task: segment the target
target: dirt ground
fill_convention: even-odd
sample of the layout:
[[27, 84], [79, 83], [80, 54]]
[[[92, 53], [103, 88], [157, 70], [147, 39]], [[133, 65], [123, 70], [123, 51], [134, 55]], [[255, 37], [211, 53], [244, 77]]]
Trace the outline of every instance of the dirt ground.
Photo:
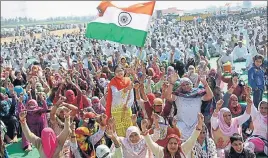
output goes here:
[[[65, 33], [68, 33], [66, 34], [74, 32], [79, 32], [79, 29], [63, 29], [65, 30], [61, 30], [51, 31], [50, 34], [58, 35], [61, 36]], [[1, 38], [1, 43], [8, 42], [8, 44], [11, 40], [12, 41], [16, 39], [19, 40], [23, 37], [17, 36], [13, 37]], [[36, 34], [34, 35], [38, 38], [42, 37], [41, 36], [40, 32], [39, 34]], [[28, 34], [27, 36], [29, 36]]]

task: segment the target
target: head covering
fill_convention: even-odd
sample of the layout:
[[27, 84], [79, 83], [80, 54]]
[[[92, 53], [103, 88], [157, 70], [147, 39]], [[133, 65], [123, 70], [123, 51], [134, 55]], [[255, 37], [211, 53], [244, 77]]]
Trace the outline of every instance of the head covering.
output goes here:
[[87, 127], [80, 127], [75, 130], [77, 141], [78, 144], [80, 149], [83, 151], [87, 151], [89, 146], [90, 145], [86, 142], [87, 136], [90, 136], [90, 133]]
[[168, 66], [167, 71], [167, 76], [169, 76], [175, 72], [174, 67], [170, 66]]
[[241, 105], [237, 102], [237, 105], [234, 106], [233, 103], [234, 100], [238, 100], [238, 97], [234, 94], [233, 93], [230, 97], [229, 102], [229, 106], [228, 107], [233, 115], [237, 115], [241, 114], [242, 110], [242, 109]]
[[92, 107], [97, 114], [101, 114], [105, 112], [105, 109], [100, 102], [100, 99], [98, 97], [94, 96], [93, 98], [92, 96], [91, 103], [92, 103]]
[[16, 91], [17, 96], [21, 96], [19, 95], [24, 92], [23, 88], [20, 86], [15, 86], [14, 89], [15, 93]]
[[153, 105], [154, 103], [154, 99], [156, 98], [154, 94], [153, 93], [149, 93], [148, 95], [147, 93], [148, 102], [149, 100], [150, 105]]
[[9, 111], [11, 106], [9, 101], [3, 100], [2, 100], [0, 104], [0, 110], [1, 108], [0, 112], [0, 116], [4, 116], [8, 115]]
[[104, 88], [105, 87], [109, 84], [109, 80], [108, 82], [105, 78], [100, 78], [98, 82], [100, 86]]
[[99, 77], [106, 79], [107, 79], [107, 77], [106, 73], [101, 73], [101, 76]]
[[67, 112], [68, 108], [66, 107], [62, 106], [58, 108], [57, 108], [56, 113], [59, 117], [60, 112], [66, 110]]
[[199, 144], [199, 142], [197, 141], [194, 147], [193, 153], [194, 157], [214, 157], [218, 154], [217, 153], [216, 149], [211, 147], [212, 146], [215, 144], [213, 139], [210, 138], [208, 129], [206, 125], [204, 123], [202, 129], [204, 129], [206, 132], [205, 141], [204, 139], [205, 146], [202, 145], [204, 144]]
[[198, 67], [199, 69], [204, 68], [204, 67], [206, 63], [203, 59], [202, 62], [201, 60]]
[[[27, 106], [28, 104], [27, 109], [28, 109], [32, 110], [38, 107], [38, 104], [36, 100], [32, 99], [28, 101]], [[28, 106], [31, 104], [33, 106]]]
[[111, 156], [110, 149], [105, 145], [102, 144], [100, 145], [96, 148], [96, 154], [97, 158], [103, 158], [103, 157], [107, 158], [111, 158]]
[[236, 118], [232, 118], [231, 123], [231, 124], [229, 127], [224, 120], [223, 114], [227, 112], [231, 112], [230, 113], [232, 112], [227, 108], [221, 108], [218, 115], [219, 123], [219, 127], [222, 133], [225, 135], [230, 137], [231, 136], [235, 133], [239, 133], [238, 130], [238, 122]]
[[153, 102], [154, 102], [154, 105], [163, 105], [163, 100], [160, 98], [155, 98]]
[[92, 119], [96, 118], [96, 114], [95, 114], [92, 112], [87, 112], [84, 114], [84, 118], [87, 118]]
[[52, 130], [54, 129], [48, 128], [44, 128], [41, 133], [41, 140], [44, 154], [45, 154], [47, 158], [52, 158], [52, 157], [54, 154], [58, 144], [57, 143], [57, 137], [54, 131]]
[[6, 90], [5, 87], [1, 87], [0, 91], [2, 94], [6, 94]]
[[36, 83], [36, 88], [38, 92], [43, 92], [44, 90], [44, 88], [43, 88], [41, 83], [37, 82], [39, 83]]
[[[170, 134], [167, 138], [168, 142], [167, 143], [168, 145], [168, 143], [171, 138], [175, 138], [177, 141], [179, 145], [178, 150], [175, 155], [176, 158], [179, 157], [180, 157], [180, 153], [181, 153], [185, 156], [183, 157], [186, 157], [182, 150], [181, 146], [181, 142], [179, 137], [178, 136], [174, 134]], [[167, 145], [166, 144], [166, 147], [164, 149], [164, 158], [170, 158], [171, 156], [168, 150]]]
[[[265, 116], [260, 113], [260, 108], [261, 104], [265, 103], [265, 101], [261, 101], [258, 106], [258, 110], [256, 116], [253, 118], [251, 119], [255, 120], [256, 119], [260, 122], [258, 123], [262, 125], [263, 124], [267, 125], [268, 121], [268, 115]], [[252, 106], [254, 106], [253, 104]], [[264, 125], [263, 127], [265, 127]]]
[[76, 97], [75, 96], [74, 92], [71, 90], [67, 90], [65, 93], [65, 95], [67, 99], [67, 103], [74, 103]]
[[152, 78], [153, 77], [155, 76], [155, 72], [153, 68], [149, 68], [148, 71], [149, 72], [153, 73], [152, 74]]
[[176, 92], [173, 92], [174, 95], [187, 98], [192, 98], [201, 97], [205, 95], [206, 93], [205, 89], [201, 87], [197, 88], [192, 88], [190, 92], [184, 92], [181, 86], [183, 84], [188, 83], [192, 86], [193, 84], [191, 80], [188, 78], [184, 77], [180, 79], [180, 86], [174, 91]]
[[[134, 126], [131, 126], [127, 129], [126, 134], [126, 138], [120, 137], [123, 147], [129, 152], [131, 152], [136, 155], [138, 156], [143, 152], [146, 147], [147, 149], [146, 143], [144, 139], [140, 134], [140, 129], [139, 131], [138, 127]], [[139, 142], [135, 143], [135, 144], [130, 141], [130, 138], [129, 138], [132, 133], [137, 133], [140, 137], [140, 138]]]
[[217, 72], [215, 68], [211, 68], [208, 75], [210, 77], [214, 77], [215, 78], [217, 74]]

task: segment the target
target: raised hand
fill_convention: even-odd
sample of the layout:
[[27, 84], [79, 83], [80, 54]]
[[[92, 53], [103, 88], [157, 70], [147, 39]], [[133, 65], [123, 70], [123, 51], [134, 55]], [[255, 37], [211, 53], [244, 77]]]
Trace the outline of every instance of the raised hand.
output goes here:
[[27, 115], [27, 111], [22, 111], [19, 113], [19, 117], [21, 121], [25, 121]]
[[172, 126], [173, 128], [177, 126], [177, 124], [178, 120], [174, 118], [173, 118], [172, 122]]
[[220, 110], [224, 102], [221, 98], [220, 100], [217, 101], [216, 105], [216, 109], [219, 110]]
[[135, 91], [136, 90], [140, 88], [140, 84], [139, 83], [135, 83], [134, 86]]
[[107, 126], [106, 129], [105, 134], [106, 132], [106, 136], [111, 139], [116, 136], [115, 135], [115, 134], [112, 126]]
[[171, 74], [171, 76], [169, 78], [169, 82], [173, 84], [179, 79], [177, 78], [179, 78], [177, 73], [175, 73]]
[[207, 77], [203, 75], [199, 75], [199, 79], [204, 86], [208, 84], [206, 78]]
[[115, 120], [112, 116], [108, 121], [108, 126], [112, 127], [114, 130], [115, 126]]
[[14, 85], [11, 83], [9, 83], [8, 86], [9, 91], [13, 91], [14, 89]]
[[24, 99], [24, 95], [22, 95], [24, 94], [20, 95], [19, 99], [19, 103], [22, 103]]
[[96, 120], [100, 125], [101, 127], [105, 127], [107, 123], [107, 115], [106, 114], [102, 114], [98, 116]]
[[61, 96], [60, 97], [58, 101], [57, 101], [55, 105], [58, 106], [62, 104], [66, 99], [65, 97]]
[[202, 113], [198, 113], [198, 122], [197, 126], [199, 129], [203, 129], [202, 128], [204, 121], [204, 117]]
[[148, 129], [149, 123], [147, 119], [143, 119], [141, 122], [141, 126], [142, 132], [146, 132]]
[[134, 113], [131, 117], [132, 123], [135, 125], [137, 122], [137, 115], [135, 114]]
[[246, 96], [249, 97], [250, 97], [251, 91], [252, 93], [252, 88], [247, 85], [245, 87]]
[[67, 109], [69, 110], [65, 109], [68, 111], [65, 113], [65, 118], [70, 118], [70, 116], [71, 110]]
[[247, 102], [247, 106], [251, 106], [253, 103], [252, 99], [249, 97], [247, 97], [246, 102]]

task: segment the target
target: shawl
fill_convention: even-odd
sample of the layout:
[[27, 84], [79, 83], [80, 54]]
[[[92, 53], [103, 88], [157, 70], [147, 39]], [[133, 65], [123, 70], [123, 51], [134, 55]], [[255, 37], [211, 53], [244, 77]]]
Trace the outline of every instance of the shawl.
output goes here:
[[206, 126], [204, 124], [203, 127], [204, 128], [206, 129], [206, 137], [203, 143], [204, 144], [199, 144], [199, 143], [197, 140], [193, 149], [194, 158], [209, 158], [213, 157], [217, 154], [216, 147], [216, 146], [213, 139], [209, 138], [209, 132]]
[[[118, 139], [120, 139], [123, 146], [127, 151], [132, 153], [133, 154], [138, 156], [145, 150], [147, 150], [146, 142], [145, 141], [141, 135], [140, 134], [140, 130], [135, 126], [131, 126], [127, 129], [126, 134], [126, 138], [121, 137]], [[140, 137], [140, 138], [139, 142], [135, 143], [136, 144], [132, 143], [131, 142], [129, 138], [132, 133], [137, 133]]]
[[54, 131], [52, 130], [54, 129], [48, 128], [44, 128], [41, 133], [41, 140], [44, 153], [47, 157], [48, 158], [52, 158], [52, 157], [54, 154], [58, 144], [57, 137]]
[[[184, 92], [181, 86], [179, 86], [175, 91], [174, 93], [173, 91], [173, 94], [180, 97], [189, 98], [196, 98], [204, 96], [206, 93], [205, 89], [200, 87], [196, 88], [191, 88], [193, 89], [189, 92]], [[188, 84], [193, 85], [190, 79], [188, 78], [181, 78], [180, 81], [180, 85], [184, 83], [190, 83]]]
[[77, 104], [76, 100], [77, 102], [76, 97], [73, 91], [71, 90], [67, 90], [65, 93], [65, 95], [67, 99], [67, 103], [75, 105]]
[[15, 93], [16, 91], [17, 96], [21, 96], [19, 95], [24, 92], [24, 89], [20, 86], [15, 86], [14, 89]]
[[111, 118], [111, 114], [112, 98], [112, 93], [111, 86], [112, 86], [116, 87], [119, 91], [127, 87], [131, 84], [131, 81], [129, 77], [117, 78], [119, 77], [114, 77], [110, 82], [108, 85], [108, 91], [106, 101], [106, 114], [109, 120], [110, 116]]
[[[27, 111], [30, 110], [30, 111], [33, 110], [39, 109], [37, 101], [33, 99], [32, 99], [28, 101], [27, 106]], [[34, 106], [29, 106], [29, 104], [33, 105]]]
[[254, 120], [257, 119], [259, 123], [260, 124], [267, 125], [268, 121], [268, 115], [264, 116], [260, 113], [260, 107], [264, 102], [265, 104], [265, 101], [261, 101], [258, 106], [258, 110], [255, 118], [251, 118]]
[[84, 156], [87, 157], [93, 157], [91, 158], [95, 157], [94, 145], [93, 147], [90, 142], [91, 141], [88, 141], [89, 136], [93, 135], [92, 134], [87, 127], [80, 127], [76, 129], [75, 134], [76, 132], [77, 141], [80, 153]]
[[239, 132], [238, 131], [238, 125], [239, 125], [237, 120], [236, 118], [232, 118], [231, 123], [231, 125], [229, 126], [225, 123], [223, 115], [225, 112], [229, 112], [231, 111], [227, 108], [221, 108], [218, 115], [219, 123], [219, 127], [222, 133], [225, 135], [230, 137], [231, 136], [235, 133], [241, 133]]

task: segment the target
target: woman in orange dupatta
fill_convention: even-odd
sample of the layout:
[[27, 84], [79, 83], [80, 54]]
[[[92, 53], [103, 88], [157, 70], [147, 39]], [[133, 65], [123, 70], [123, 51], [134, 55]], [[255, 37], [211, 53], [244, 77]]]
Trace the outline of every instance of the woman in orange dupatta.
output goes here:
[[108, 119], [113, 116], [116, 122], [116, 132], [118, 136], [120, 136], [124, 137], [127, 129], [128, 127], [132, 126], [131, 115], [132, 117], [131, 106], [133, 105], [134, 99], [134, 95], [132, 83], [129, 77], [124, 77], [124, 69], [121, 67], [117, 66], [115, 69], [115, 76], [111, 81], [108, 86], [108, 92], [106, 102], [106, 114], [108, 117]]

